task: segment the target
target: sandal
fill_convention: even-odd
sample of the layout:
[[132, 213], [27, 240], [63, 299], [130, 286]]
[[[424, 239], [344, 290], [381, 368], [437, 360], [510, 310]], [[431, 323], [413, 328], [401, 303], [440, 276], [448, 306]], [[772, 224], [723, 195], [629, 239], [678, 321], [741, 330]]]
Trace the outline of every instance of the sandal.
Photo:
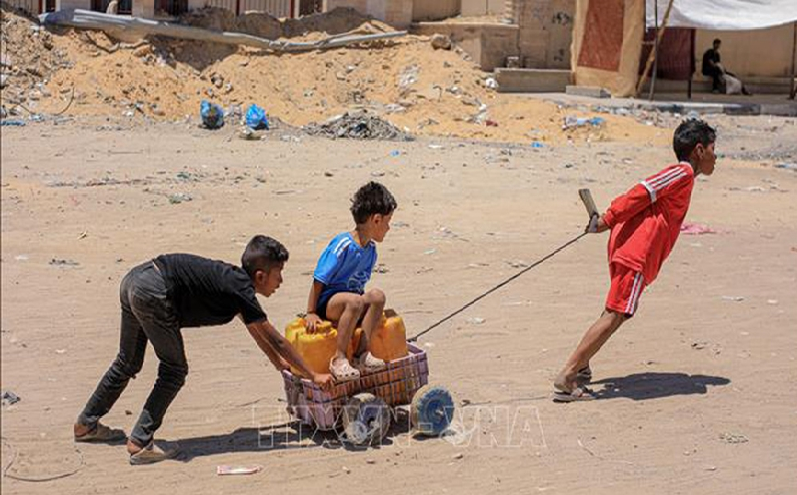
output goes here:
[[576, 376], [576, 380], [579, 385], [585, 385], [591, 383], [592, 377], [592, 371], [588, 364], [587, 366], [578, 371]]
[[106, 442], [119, 442], [125, 440], [127, 437], [123, 430], [119, 429], [113, 429], [98, 422], [94, 428], [81, 436], [74, 435], [74, 442], [95, 442], [99, 443]]
[[589, 401], [594, 400], [597, 398], [592, 390], [584, 386], [577, 386], [572, 391], [554, 390], [553, 397], [554, 402], [561, 402], [565, 403], [581, 401]]
[[336, 382], [339, 383], [356, 380], [360, 378], [360, 371], [353, 367], [346, 358], [340, 358], [333, 356], [330, 361], [329, 369]]
[[380, 371], [386, 368], [386, 363], [381, 359], [374, 356], [370, 351], [367, 351], [356, 359], [355, 365], [361, 374], [368, 374]]

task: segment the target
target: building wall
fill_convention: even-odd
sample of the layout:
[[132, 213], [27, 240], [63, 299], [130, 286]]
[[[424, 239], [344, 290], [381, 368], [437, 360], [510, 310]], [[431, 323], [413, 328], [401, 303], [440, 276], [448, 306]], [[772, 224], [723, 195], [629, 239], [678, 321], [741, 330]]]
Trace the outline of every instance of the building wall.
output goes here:
[[397, 28], [408, 28], [412, 21], [414, 0], [326, 0], [324, 11], [329, 11], [339, 7], [351, 7], [362, 13], [383, 21]]
[[573, 21], [575, 13], [575, 0], [515, 0], [517, 16], [516, 21], [520, 28], [518, 43], [524, 67], [533, 68], [558, 69], [570, 69], [570, 46], [572, 42]]
[[413, 0], [412, 21], [433, 21], [440, 20], [456, 16], [460, 14], [461, 5], [461, 0]]
[[722, 62], [726, 69], [740, 76], [746, 76], [785, 77], [791, 75], [792, 52], [794, 29], [794, 24], [788, 24], [781, 26], [762, 30], [750, 31], [734, 31], [736, 32], [697, 30], [695, 42], [697, 69], [699, 75], [703, 52], [712, 46], [713, 39], [718, 38], [722, 40], [720, 52], [722, 58]]
[[431, 22], [421, 22], [413, 24], [413, 34], [425, 35], [442, 34], [449, 36], [453, 42], [471, 56], [473, 60], [482, 70], [491, 71], [498, 67], [503, 67], [507, 56], [514, 56], [518, 54], [517, 46], [518, 26], [497, 23]]
[[460, 12], [462, 16], [472, 16], [495, 15], [503, 14], [505, 10], [506, 0], [461, 0], [461, 10]]

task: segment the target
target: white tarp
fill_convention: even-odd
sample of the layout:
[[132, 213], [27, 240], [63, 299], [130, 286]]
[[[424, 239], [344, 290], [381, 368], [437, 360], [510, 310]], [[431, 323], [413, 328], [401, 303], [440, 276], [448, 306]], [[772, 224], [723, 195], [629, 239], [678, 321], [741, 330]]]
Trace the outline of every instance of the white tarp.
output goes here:
[[[767, 28], [797, 21], [797, 0], [674, 0], [667, 27], [679, 27], [698, 28], [712, 30], [750, 30]], [[658, 24], [662, 24], [669, 0], [646, 0], [646, 27], [652, 27], [656, 25], [655, 21], [656, 3], [658, 4]]]

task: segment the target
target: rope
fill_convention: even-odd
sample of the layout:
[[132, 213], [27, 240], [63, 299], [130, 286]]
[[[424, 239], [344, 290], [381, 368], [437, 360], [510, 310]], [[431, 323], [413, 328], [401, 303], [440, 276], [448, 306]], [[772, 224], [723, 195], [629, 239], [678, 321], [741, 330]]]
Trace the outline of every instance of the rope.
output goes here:
[[461, 313], [477, 302], [499, 289], [503, 287], [537, 266], [556, 255], [558, 253], [579, 240], [588, 233], [584, 232], [560, 246], [550, 253], [532, 264], [478, 296], [455, 311], [451, 313], [417, 334], [408, 339], [409, 342], [415, 342], [421, 337], [448, 320]]

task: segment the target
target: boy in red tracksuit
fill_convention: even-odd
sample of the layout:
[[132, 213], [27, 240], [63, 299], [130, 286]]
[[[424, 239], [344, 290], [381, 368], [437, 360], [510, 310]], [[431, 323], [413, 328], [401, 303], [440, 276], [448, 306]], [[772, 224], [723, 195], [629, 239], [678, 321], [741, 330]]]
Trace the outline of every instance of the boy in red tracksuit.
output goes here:
[[608, 254], [611, 283], [603, 314], [588, 330], [554, 382], [554, 401], [566, 402], [595, 399], [595, 395], [585, 386], [591, 379], [590, 360], [624, 321], [634, 315], [641, 294], [645, 287], [654, 281], [663, 263], [670, 253], [677, 239], [689, 206], [695, 177], [700, 174], [709, 175], [713, 173], [716, 160], [714, 149], [716, 131], [701, 120], [693, 119], [682, 122], [674, 133], [673, 147], [679, 162], [646, 179], [615, 200], [603, 215], [593, 215], [586, 231], [596, 233], [611, 229], [608, 247]]

